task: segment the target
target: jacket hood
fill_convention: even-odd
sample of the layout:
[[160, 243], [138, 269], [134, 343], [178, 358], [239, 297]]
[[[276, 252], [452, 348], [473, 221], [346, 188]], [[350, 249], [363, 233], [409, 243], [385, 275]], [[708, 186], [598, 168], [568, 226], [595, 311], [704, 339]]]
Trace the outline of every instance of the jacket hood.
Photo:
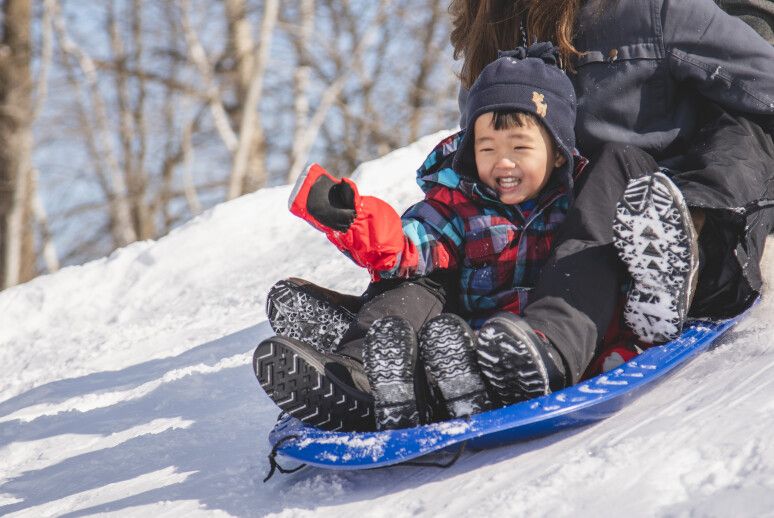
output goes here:
[[[471, 199], [485, 201], [491, 203], [502, 204], [499, 200], [497, 193], [478, 179], [475, 168], [464, 172], [455, 170], [453, 166], [455, 157], [464, 138], [465, 130], [461, 130], [443, 140], [433, 149], [417, 172], [416, 181], [420, 188], [426, 193], [437, 186], [441, 186], [451, 189], [460, 191]], [[575, 152], [565, 165], [554, 170], [545, 192], [567, 192], [575, 176], [580, 173], [587, 161]]]
[[[435, 187], [440, 186], [460, 191], [471, 199], [489, 203], [502, 204], [494, 190], [479, 180], [477, 174], [469, 171], [465, 173], [457, 171], [451, 166], [465, 136], [465, 129], [445, 138], [435, 146], [417, 171], [417, 185], [426, 193]], [[554, 194], [567, 193], [569, 185], [573, 185], [574, 181], [583, 171], [588, 163], [587, 159], [574, 150], [566, 165], [554, 170], [544, 192], [551, 193], [551, 199]], [[543, 201], [545, 197], [541, 194], [538, 200]], [[571, 192], [569, 198], [571, 203], [573, 198]]]

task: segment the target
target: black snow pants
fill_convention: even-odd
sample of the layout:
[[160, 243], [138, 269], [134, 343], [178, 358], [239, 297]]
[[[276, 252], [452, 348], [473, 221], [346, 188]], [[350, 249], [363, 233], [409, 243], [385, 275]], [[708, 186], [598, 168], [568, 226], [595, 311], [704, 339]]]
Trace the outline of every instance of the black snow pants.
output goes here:
[[390, 279], [370, 284], [367, 290], [361, 297], [362, 305], [356, 310], [355, 319], [340, 340], [336, 352], [345, 355], [362, 362], [363, 340], [369, 328], [374, 321], [387, 316], [398, 316], [406, 319], [416, 332], [430, 319], [444, 312], [455, 312], [457, 299], [455, 285], [448, 272], [437, 272], [429, 276], [407, 280], [403, 279]]
[[[716, 318], [732, 316], [749, 307], [761, 290], [760, 262], [766, 238], [774, 226], [773, 211], [749, 209], [756, 201], [774, 197], [774, 145], [770, 136], [752, 121], [731, 115], [713, 105], [714, 112], [707, 114], [710, 121], [692, 145], [686, 146], [684, 154], [669, 163], [671, 178], [680, 188], [689, 206], [705, 209], [706, 221], [699, 238], [700, 266], [697, 289], [689, 315]], [[567, 364], [571, 383], [579, 382], [612, 318], [626, 273], [614, 250], [612, 227], [616, 206], [629, 180], [658, 170], [661, 165], [651, 156], [635, 146], [608, 144], [591, 157], [591, 163], [577, 183], [575, 201], [558, 234], [550, 257], [524, 311], [524, 316], [531, 326], [544, 332], [561, 353]]]

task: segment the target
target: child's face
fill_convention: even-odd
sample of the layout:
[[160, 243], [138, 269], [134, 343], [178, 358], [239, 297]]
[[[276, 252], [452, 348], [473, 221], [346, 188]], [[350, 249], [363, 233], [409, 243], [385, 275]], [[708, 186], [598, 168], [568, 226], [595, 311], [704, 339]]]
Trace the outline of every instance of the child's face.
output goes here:
[[536, 197], [547, 183], [554, 168], [563, 165], [566, 161], [565, 157], [555, 151], [553, 139], [541, 123], [527, 122], [524, 126], [498, 130], [493, 127], [493, 113], [489, 112], [477, 117], [474, 126], [474, 153], [479, 180], [496, 191], [501, 202], [507, 204], [517, 204]]

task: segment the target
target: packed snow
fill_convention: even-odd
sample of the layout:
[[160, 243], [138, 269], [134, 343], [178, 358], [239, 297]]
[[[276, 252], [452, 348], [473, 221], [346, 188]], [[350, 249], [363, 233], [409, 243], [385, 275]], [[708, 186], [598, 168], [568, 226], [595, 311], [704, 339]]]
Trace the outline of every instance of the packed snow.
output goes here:
[[[368, 276], [329, 245], [323, 236], [287, 212], [288, 186], [262, 190], [221, 205], [156, 242], [141, 242], [117, 251], [109, 257], [40, 278], [0, 294], [0, 515], [17, 516], [382, 516], [392, 518], [414, 516], [774, 516], [774, 303], [767, 297], [722, 342], [614, 416], [595, 425], [515, 445], [465, 454], [450, 469], [400, 466], [364, 472], [338, 472], [309, 468], [262, 483], [268, 469], [268, 436], [279, 411], [260, 390], [251, 368], [251, 352], [270, 332], [264, 309], [265, 295], [274, 281], [296, 275], [340, 291], [358, 293], [366, 287]], [[421, 197], [413, 173], [442, 134], [436, 134], [361, 167], [354, 177], [363, 193], [380, 195], [400, 211]], [[768, 284], [774, 279], [774, 244], [770, 242], [765, 271]]]

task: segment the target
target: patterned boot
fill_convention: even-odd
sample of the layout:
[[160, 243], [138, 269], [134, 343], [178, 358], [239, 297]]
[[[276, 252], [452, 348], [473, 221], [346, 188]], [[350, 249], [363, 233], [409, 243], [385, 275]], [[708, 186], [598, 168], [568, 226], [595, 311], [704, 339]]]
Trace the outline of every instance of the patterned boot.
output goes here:
[[417, 377], [417, 346], [416, 333], [408, 321], [400, 317], [388, 316], [375, 321], [369, 329], [365, 339], [363, 351], [363, 363], [373, 396], [377, 430], [397, 429], [417, 426], [421, 423], [420, 412], [424, 412], [425, 401], [417, 401], [418, 391], [414, 388]]
[[359, 306], [359, 297], [345, 295], [322, 288], [302, 279], [290, 278], [278, 282], [271, 288], [267, 297], [266, 312], [272, 328], [276, 334], [288, 337], [310, 345], [320, 352], [329, 352], [335, 350], [343, 335], [354, 319], [354, 314]]
[[282, 410], [305, 423], [325, 430], [342, 431], [373, 431], [375, 427], [372, 397], [362, 365], [352, 359], [332, 353], [321, 353], [312, 346], [291, 338], [276, 336], [265, 340], [256, 348], [253, 359], [254, 371], [264, 391]]
[[463, 417], [491, 409], [493, 406], [488, 397], [476, 357], [476, 342], [475, 333], [463, 318], [453, 314], [442, 314], [428, 321], [422, 328], [419, 334], [419, 342], [420, 354], [429, 374], [430, 382], [440, 394], [440, 398], [451, 418]]
[[614, 223], [614, 244], [634, 281], [624, 311], [625, 322], [645, 342], [664, 342], [679, 336], [692, 299], [698, 268], [698, 254], [697, 237], [689, 211], [679, 190], [666, 175], [659, 173], [633, 180], [628, 185], [618, 206]]
[[560, 355], [550, 341], [540, 336], [521, 318], [510, 313], [502, 312], [487, 320], [478, 332], [478, 361], [483, 377], [490, 389], [490, 396], [502, 405], [508, 405], [547, 394], [565, 387], [565, 369]]

